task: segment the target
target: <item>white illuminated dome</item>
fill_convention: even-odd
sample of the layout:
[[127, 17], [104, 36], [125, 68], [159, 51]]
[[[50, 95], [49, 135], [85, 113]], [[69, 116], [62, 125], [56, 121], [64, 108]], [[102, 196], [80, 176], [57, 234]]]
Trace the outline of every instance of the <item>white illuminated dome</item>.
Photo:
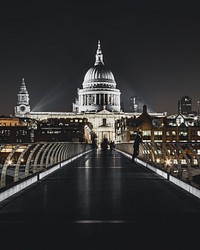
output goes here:
[[116, 84], [113, 73], [105, 66], [103, 60], [103, 56], [100, 45], [100, 41], [98, 44], [98, 49], [97, 49], [95, 65], [88, 70], [85, 75], [83, 83], [83, 88], [116, 88]]
[[113, 74], [104, 64], [103, 59], [103, 55], [101, 49], [100, 41], [98, 41], [98, 46], [95, 58], [95, 62], [94, 66], [89, 69], [86, 73], [82, 84], [83, 88], [77, 90], [78, 97], [73, 105], [73, 112], [94, 112], [100, 111], [105, 109], [109, 111], [116, 112], [120, 112], [120, 90], [117, 89], [115, 79]]

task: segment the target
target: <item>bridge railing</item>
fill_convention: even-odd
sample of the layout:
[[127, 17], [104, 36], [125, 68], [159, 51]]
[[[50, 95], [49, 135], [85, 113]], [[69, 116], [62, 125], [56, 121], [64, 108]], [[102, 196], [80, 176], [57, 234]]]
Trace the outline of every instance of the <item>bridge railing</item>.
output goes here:
[[58, 142], [51, 143], [43, 142], [39, 142], [41, 143], [5, 144], [0, 145], [0, 187], [4, 187], [7, 185], [27, 177], [34, 174], [38, 172], [44, 171], [56, 164], [62, 162], [88, 150], [92, 147], [86, 143]]
[[[138, 158], [149, 164], [166, 172], [184, 181], [189, 183], [194, 186], [199, 188], [200, 178], [200, 143], [162, 143], [144, 142], [146, 143], [141, 143]], [[116, 144], [116, 148], [122, 151], [131, 155], [133, 154], [133, 143], [119, 143], [121, 144]]]

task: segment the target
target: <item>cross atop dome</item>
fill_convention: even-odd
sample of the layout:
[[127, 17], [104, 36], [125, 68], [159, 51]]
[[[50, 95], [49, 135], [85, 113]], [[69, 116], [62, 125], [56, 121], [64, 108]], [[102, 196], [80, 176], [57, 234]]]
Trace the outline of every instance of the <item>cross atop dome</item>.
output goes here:
[[100, 65], [104, 64], [103, 60], [103, 56], [101, 48], [100, 40], [98, 40], [98, 46], [96, 54], [96, 58], [95, 65]]
[[22, 82], [21, 85], [25, 85], [25, 80], [26, 79], [22, 78]]

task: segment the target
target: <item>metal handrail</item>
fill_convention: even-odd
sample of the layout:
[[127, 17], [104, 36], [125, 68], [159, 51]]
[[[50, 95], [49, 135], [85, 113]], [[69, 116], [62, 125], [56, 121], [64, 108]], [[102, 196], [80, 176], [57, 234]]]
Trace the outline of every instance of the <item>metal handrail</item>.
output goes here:
[[24, 178], [32, 174], [30, 171], [32, 168], [32, 172], [35, 173], [39, 171], [43, 171], [52, 165], [59, 163], [79, 154], [84, 152], [90, 149], [91, 145], [85, 143], [71, 142], [59, 142], [53, 143], [47, 142], [38, 143], [8, 144], [0, 145], [0, 153], [1, 161], [3, 158], [4, 163], [1, 163], [0, 172], [0, 187], [3, 187], [7, 185], [7, 181], [6, 181], [8, 174], [8, 170], [12, 168], [13, 174], [13, 182], [17, 182], [20, 178]]
[[[167, 172], [174, 176], [183, 180], [189, 183], [193, 183], [196, 187], [199, 184], [194, 183], [194, 176], [200, 175], [200, 143], [160, 143], [142, 142], [140, 145], [139, 155], [138, 158], [158, 168], [162, 169]], [[116, 148], [122, 151], [131, 155], [133, 151], [133, 143], [116, 143]]]

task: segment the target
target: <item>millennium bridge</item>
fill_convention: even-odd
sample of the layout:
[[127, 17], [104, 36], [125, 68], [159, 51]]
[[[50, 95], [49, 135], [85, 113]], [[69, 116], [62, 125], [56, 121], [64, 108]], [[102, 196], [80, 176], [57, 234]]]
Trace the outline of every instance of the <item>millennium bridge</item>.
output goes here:
[[200, 209], [200, 145], [196, 143], [141, 143], [140, 152], [136, 162], [131, 162], [131, 156], [133, 152], [133, 146], [129, 143], [122, 143], [116, 144], [115, 150], [109, 150], [94, 149], [90, 144], [82, 143], [43, 143], [17, 144], [0, 144], [0, 220], [1, 246], [7, 246], [3, 249], [46, 249], [50, 247], [60, 249], [170, 249], [187, 249], [199, 245]]

